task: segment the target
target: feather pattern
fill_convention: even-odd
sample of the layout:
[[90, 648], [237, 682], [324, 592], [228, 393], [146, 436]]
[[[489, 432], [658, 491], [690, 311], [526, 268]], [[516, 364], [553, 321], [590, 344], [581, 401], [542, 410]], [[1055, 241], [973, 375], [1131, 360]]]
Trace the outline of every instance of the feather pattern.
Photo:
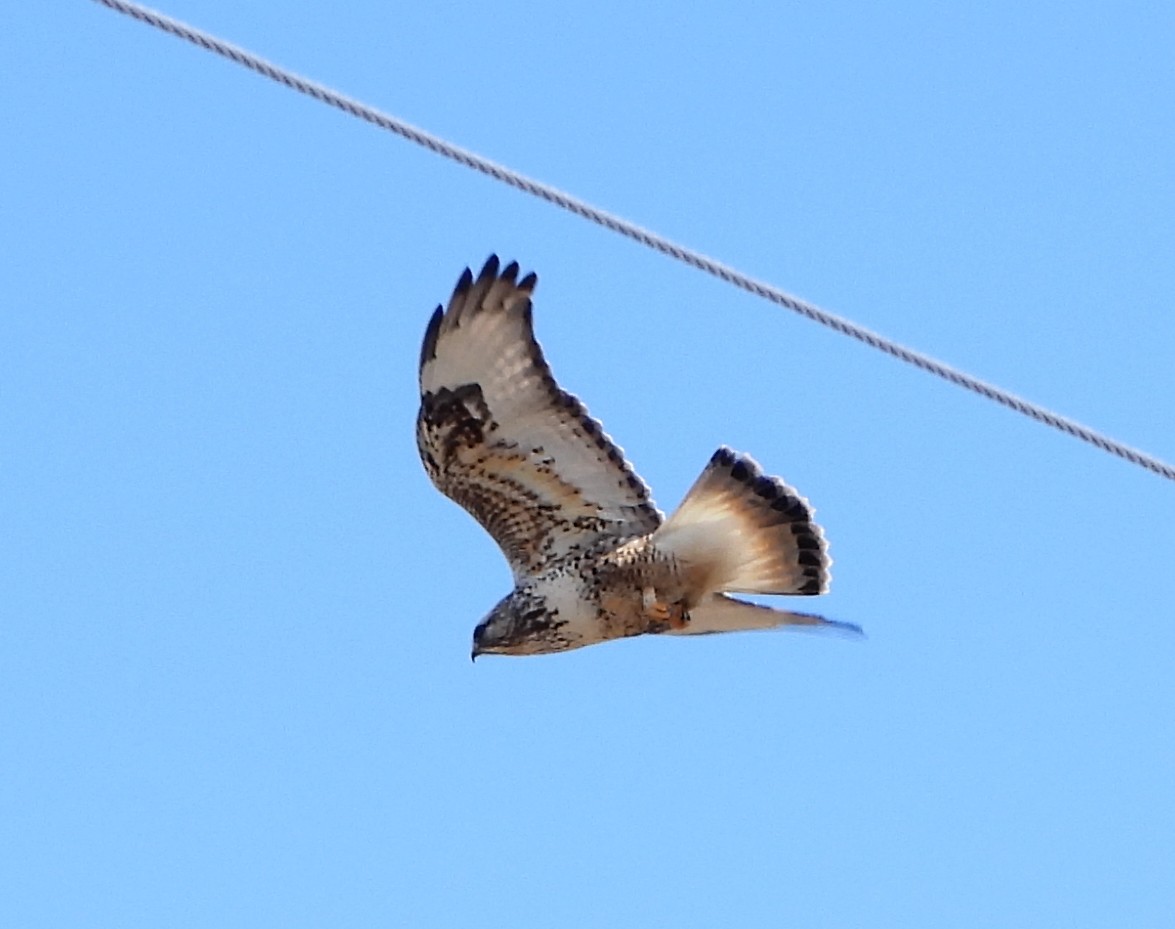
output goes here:
[[516, 262], [500, 270], [497, 256], [491, 256], [475, 280], [468, 268], [460, 278], [446, 309], [437, 306], [422, 344], [419, 375], [421, 402], [417, 423], [417, 442], [426, 470], [438, 489], [468, 511], [497, 541], [519, 581], [566, 556], [648, 534], [659, 526], [663, 518], [652, 502], [649, 489], [581, 402], [557, 385], [533, 333], [531, 295], [538, 279], [532, 273], [519, 280]]
[[438, 306], [427, 327], [420, 358], [417, 440], [424, 467], [437, 487], [473, 515], [500, 545], [515, 575], [515, 589], [496, 604], [474, 630], [472, 654], [531, 655], [562, 651], [635, 635], [667, 633], [685, 635], [802, 625], [860, 632], [857, 627], [805, 613], [794, 613], [737, 600], [729, 592], [813, 595], [827, 591], [830, 560], [823, 535], [806, 500], [780, 479], [765, 474], [751, 456], [720, 447], [676, 511], [666, 522], [651, 500], [649, 489], [581, 402], [556, 384], [532, 329], [533, 273], [521, 278], [515, 262], [502, 268], [492, 255], [476, 278], [466, 268], [445, 308]]

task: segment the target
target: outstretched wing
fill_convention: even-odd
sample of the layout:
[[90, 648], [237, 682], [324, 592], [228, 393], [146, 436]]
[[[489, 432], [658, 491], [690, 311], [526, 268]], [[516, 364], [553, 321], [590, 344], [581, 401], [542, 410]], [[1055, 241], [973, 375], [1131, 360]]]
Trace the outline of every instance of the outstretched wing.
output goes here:
[[425, 333], [420, 362], [421, 406], [417, 422], [417, 442], [424, 466], [437, 488], [472, 514], [501, 547], [517, 578], [534, 573], [549, 560], [607, 538], [627, 539], [653, 531], [662, 521], [647, 487], [581, 402], [557, 386], [533, 333], [531, 295], [538, 279], [531, 273], [519, 281], [516, 262], [499, 272], [498, 258], [491, 255], [476, 280], [466, 268], [445, 310], [438, 306]]

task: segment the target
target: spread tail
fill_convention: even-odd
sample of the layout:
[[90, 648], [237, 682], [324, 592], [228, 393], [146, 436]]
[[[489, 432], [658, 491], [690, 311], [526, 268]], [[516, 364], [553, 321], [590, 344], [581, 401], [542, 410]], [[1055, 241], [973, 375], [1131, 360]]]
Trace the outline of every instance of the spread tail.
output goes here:
[[768, 594], [814, 595], [828, 591], [830, 560], [821, 529], [812, 520], [812, 511], [805, 499], [780, 479], [765, 475], [754, 459], [723, 447], [716, 452], [677, 510], [652, 536], [657, 547], [673, 554], [693, 578], [699, 603], [705, 594], [724, 592]]

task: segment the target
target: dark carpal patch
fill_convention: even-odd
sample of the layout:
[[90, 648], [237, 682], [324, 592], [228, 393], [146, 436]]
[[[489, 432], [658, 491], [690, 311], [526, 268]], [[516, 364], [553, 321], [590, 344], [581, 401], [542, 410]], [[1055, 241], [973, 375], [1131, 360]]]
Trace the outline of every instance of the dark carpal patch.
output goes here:
[[434, 392], [425, 393], [422, 397], [420, 419], [430, 432], [440, 438], [441, 467], [459, 447], [473, 448], [484, 443], [488, 432], [495, 426], [480, 386], [476, 384], [465, 384], [452, 389], [444, 387]]

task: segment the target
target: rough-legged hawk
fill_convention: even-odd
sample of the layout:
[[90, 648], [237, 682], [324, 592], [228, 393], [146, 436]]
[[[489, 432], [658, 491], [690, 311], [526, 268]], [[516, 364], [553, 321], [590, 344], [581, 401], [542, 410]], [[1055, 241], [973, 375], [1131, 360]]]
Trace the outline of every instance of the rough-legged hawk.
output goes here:
[[438, 306], [426, 330], [420, 360], [421, 405], [417, 423], [417, 443], [426, 470], [439, 490], [466, 509], [497, 541], [512, 568], [516, 586], [475, 629], [472, 654], [528, 655], [555, 652], [645, 633], [695, 634], [769, 628], [787, 625], [857, 628], [809, 614], [778, 610], [736, 599], [728, 593], [815, 595], [828, 590], [830, 561], [823, 536], [806, 501], [780, 479], [764, 475], [753, 459], [724, 447], [716, 452], [675, 513], [665, 520], [652, 502], [649, 489], [581, 402], [556, 384], [532, 331], [533, 273], [520, 279], [516, 262], [499, 271], [498, 258], [491, 256], [476, 279], [465, 269], [445, 310]]

